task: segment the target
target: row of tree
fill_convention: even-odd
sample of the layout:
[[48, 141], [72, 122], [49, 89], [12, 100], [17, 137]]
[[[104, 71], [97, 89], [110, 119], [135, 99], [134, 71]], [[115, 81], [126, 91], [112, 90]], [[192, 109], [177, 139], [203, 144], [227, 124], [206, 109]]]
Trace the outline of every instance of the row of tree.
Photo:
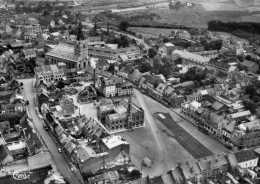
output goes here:
[[253, 42], [258, 42], [260, 41], [256, 40], [260, 38], [260, 23], [252, 22], [227, 22], [215, 21], [211, 21], [209, 22], [208, 23], [208, 30], [213, 31], [221, 31], [231, 33], [242, 38], [245, 38]]
[[215, 21], [212, 21], [208, 22], [208, 29], [214, 31], [235, 32], [233, 31], [240, 30], [251, 33], [256, 34], [260, 34], [260, 23], [250, 22], [227, 22]]

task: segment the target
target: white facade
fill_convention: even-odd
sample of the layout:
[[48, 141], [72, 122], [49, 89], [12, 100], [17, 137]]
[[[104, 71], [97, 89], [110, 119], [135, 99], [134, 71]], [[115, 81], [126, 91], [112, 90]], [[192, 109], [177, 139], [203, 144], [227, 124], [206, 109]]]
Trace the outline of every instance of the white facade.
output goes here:
[[37, 69], [36, 74], [36, 80], [41, 81], [41, 80], [46, 83], [55, 82], [55, 81], [59, 81], [65, 78], [65, 74], [63, 70], [62, 69], [58, 69], [56, 65], [49, 65], [48, 70], [47, 68], [43, 69]]
[[242, 168], [253, 168], [257, 166], [259, 158], [255, 158], [255, 159], [250, 160], [238, 163], [238, 165]]
[[105, 86], [103, 90], [103, 95], [104, 93], [105, 97], [111, 97], [112, 95], [112, 97], [116, 95], [116, 90], [117, 92], [116, 87], [115, 85], [111, 85], [109, 86]]

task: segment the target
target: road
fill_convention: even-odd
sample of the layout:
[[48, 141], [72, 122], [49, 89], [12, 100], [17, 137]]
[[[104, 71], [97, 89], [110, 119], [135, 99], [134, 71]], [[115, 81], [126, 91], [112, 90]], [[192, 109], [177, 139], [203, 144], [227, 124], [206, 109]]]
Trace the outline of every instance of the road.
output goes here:
[[43, 127], [43, 120], [41, 120], [38, 116], [36, 112], [36, 108], [34, 100], [35, 96], [35, 94], [33, 90], [33, 85], [34, 79], [23, 79], [25, 80], [20, 80], [24, 85], [23, 84], [24, 92], [24, 97], [29, 101], [28, 112], [29, 117], [31, 118], [37, 131], [42, 138], [47, 147], [51, 154], [56, 166], [58, 170], [70, 183], [71, 184], [80, 184], [84, 183], [82, 178], [71, 171], [69, 164], [69, 162], [64, 158], [62, 154], [58, 152], [57, 147], [55, 142], [46, 131]]

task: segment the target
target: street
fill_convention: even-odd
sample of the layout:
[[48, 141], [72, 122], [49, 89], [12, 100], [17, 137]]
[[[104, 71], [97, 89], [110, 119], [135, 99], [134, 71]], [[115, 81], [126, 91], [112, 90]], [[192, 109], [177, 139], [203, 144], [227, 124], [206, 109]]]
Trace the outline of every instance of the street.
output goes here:
[[69, 161], [64, 158], [62, 154], [58, 152], [58, 149], [56, 144], [49, 134], [43, 127], [43, 120], [41, 120], [38, 116], [36, 112], [36, 108], [34, 101], [35, 95], [33, 91], [33, 83], [34, 79], [25, 79], [23, 80], [19, 80], [24, 83], [23, 84], [25, 100], [26, 98], [29, 102], [28, 111], [28, 115], [32, 120], [37, 131], [42, 138], [47, 147], [51, 154], [57, 168], [60, 173], [72, 184], [80, 184], [84, 183], [82, 177], [79, 176], [79, 175], [72, 172], [69, 165]]

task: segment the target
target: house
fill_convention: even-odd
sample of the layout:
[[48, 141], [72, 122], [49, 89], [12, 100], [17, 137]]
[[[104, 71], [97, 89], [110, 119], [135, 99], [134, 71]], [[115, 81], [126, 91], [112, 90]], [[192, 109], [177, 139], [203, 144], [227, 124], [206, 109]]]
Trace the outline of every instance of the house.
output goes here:
[[259, 157], [258, 156], [254, 150], [241, 150], [241, 151], [234, 153], [235, 157], [237, 161], [238, 166], [240, 166], [242, 168], [253, 168], [257, 166], [258, 164]]
[[172, 51], [175, 49], [175, 45], [170, 42], [165, 43], [163, 46], [162, 46], [159, 48], [158, 53], [159, 54], [163, 57], [168, 56], [166, 55], [171, 55]]
[[185, 96], [176, 94], [177, 93], [172, 93], [167, 99], [166, 97], [166, 101], [172, 106], [170, 107], [176, 108], [180, 108], [182, 103], [184, 103], [185, 99]]
[[130, 129], [138, 128], [144, 126], [144, 113], [143, 109], [139, 107], [132, 103], [132, 104], [127, 103], [114, 105], [111, 101], [110, 103], [102, 104], [98, 107], [97, 112], [98, 118], [107, 130], [111, 132], [112, 133], [120, 131], [124, 131]]
[[42, 32], [40, 24], [32, 24], [30, 25], [22, 25], [21, 28], [23, 32], [24, 38], [25, 40], [29, 40], [29, 41], [37, 39], [38, 37], [41, 33]]
[[[119, 136], [110, 136], [102, 139], [101, 140], [100, 144], [101, 152], [90, 147], [85, 145], [84, 143], [80, 144], [73, 152], [73, 157], [72, 155], [73, 161], [77, 163], [83, 175], [86, 176], [102, 173], [100, 171], [104, 171], [104, 169], [112, 170], [115, 168], [119, 168], [122, 166], [127, 166], [130, 164], [129, 149], [129, 144]], [[106, 162], [103, 161], [105, 160]]]
[[36, 81], [42, 81], [46, 84], [48, 84], [54, 82], [55, 82], [66, 79], [65, 78], [65, 73], [63, 68], [58, 66], [59, 65], [52, 64], [50, 65], [42, 65], [38, 67], [35, 68]]
[[96, 86], [100, 93], [106, 97], [112, 97], [116, 96], [117, 91], [116, 84], [121, 83], [120, 79], [118, 78], [116, 78], [112, 76], [112, 77], [109, 78], [99, 77], [96, 82]]
[[60, 111], [63, 116], [72, 116], [70, 115], [74, 114], [75, 110], [75, 107], [73, 99], [68, 97], [69, 96], [63, 96], [60, 101], [60, 106], [61, 110]]
[[144, 113], [143, 109], [133, 104], [132, 103], [130, 109], [130, 113], [128, 116], [127, 108], [118, 106], [114, 107], [114, 113], [107, 114], [105, 118], [105, 121], [102, 122], [104, 125], [111, 133], [120, 131], [124, 131], [130, 129], [138, 128], [143, 126], [144, 124]]
[[91, 85], [89, 86], [88, 86], [82, 91], [78, 94], [78, 100], [79, 102], [88, 103], [94, 101], [92, 100], [96, 100], [97, 96], [97, 93], [95, 88]]
[[143, 75], [139, 82], [139, 87], [143, 89], [155, 89], [160, 83], [164, 83], [163, 82], [160, 77], [147, 74], [148, 75]]
[[132, 73], [128, 74], [128, 78], [131, 82], [136, 83], [138, 83], [142, 76], [142, 74], [138, 69], [134, 69]]
[[229, 167], [229, 162], [225, 154], [217, 154], [219, 155], [215, 155], [204, 158], [201, 159], [197, 162], [200, 169], [200, 171], [203, 177], [206, 178], [218, 175], [220, 173], [224, 173], [228, 171]]
[[173, 86], [169, 85], [167, 86], [166, 86], [164, 90], [164, 94], [162, 95], [166, 96], [166, 97], [171, 95], [175, 90], [175, 88]]
[[20, 140], [18, 141], [17, 141], [9, 143], [6, 145], [9, 152], [12, 157], [16, 159], [21, 158], [23, 158], [27, 153], [27, 143], [25, 141], [21, 140]]
[[255, 62], [247, 60], [244, 61], [240, 64], [243, 66], [249, 71], [253, 73], [257, 73], [257, 72], [259, 69], [259, 65]]
[[120, 177], [117, 171], [111, 171], [103, 173], [102, 174], [91, 177], [88, 179], [88, 183], [91, 184], [96, 184], [101, 182], [102, 181], [104, 183], [117, 184], [119, 181], [119, 177]]
[[135, 60], [142, 58], [141, 51], [139, 47], [135, 46], [131, 46], [129, 47], [118, 49], [118, 51], [117, 51], [119, 56], [122, 60], [123, 62], [127, 62]]
[[4, 121], [0, 122], [0, 134], [2, 134], [2, 135], [10, 132], [10, 122], [8, 121]]
[[199, 181], [200, 177], [201, 179], [201, 174], [200, 169], [196, 161], [187, 161], [185, 162], [180, 164], [178, 167], [180, 170], [184, 179], [186, 182], [190, 182], [194, 183], [198, 181]]
[[26, 60], [30, 60], [31, 59], [36, 58], [37, 54], [36, 56], [36, 52], [35, 49], [24, 49], [23, 52], [24, 57]]
[[6, 165], [8, 163], [12, 162], [14, 160], [6, 146], [6, 145], [1, 144], [0, 147], [0, 161], [1, 165]]
[[161, 83], [156, 87], [156, 91], [160, 93], [161, 95], [162, 97], [167, 86], [167, 84], [165, 83]]

